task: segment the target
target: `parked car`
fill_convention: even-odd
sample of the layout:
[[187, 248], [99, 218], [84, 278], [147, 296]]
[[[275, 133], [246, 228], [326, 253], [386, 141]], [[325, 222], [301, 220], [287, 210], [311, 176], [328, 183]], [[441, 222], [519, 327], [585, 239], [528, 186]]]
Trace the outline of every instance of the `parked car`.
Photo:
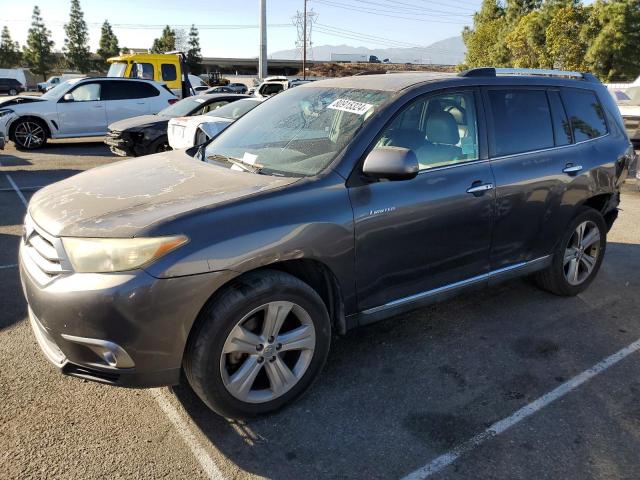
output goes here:
[[333, 330], [338, 333], [513, 277], [531, 274], [543, 289], [565, 297], [583, 292], [596, 277], [605, 253], [607, 232], [616, 219], [621, 189], [633, 151], [614, 100], [593, 75], [551, 71], [499, 70], [487, 67], [441, 78], [424, 73], [335, 78], [303, 85], [279, 94], [233, 123], [204, 148], [161, 153], [89, 170], [37, 191], [29, 203], [20, 250], [20, 271], [32, 327], [43, 352], [63, 373], [108, 384], [142, 387], [177, 384], [184, 377], [207, 405], [226, 417], [244, 417], [270, 412], [290, 403], [307, 389], [326, 363]]
[[17, 79], [13, 78], [0, 78], [0, 93], [7, 94], [11, 96], [17, 96], [20, 92], [27, 91], [23, 84], [20, 83]]
[[171, 148], [175, 149], [188, 148], [197, 145], [201, 145], [222, 131], [239, 118], [244, 115], [257, 106], [262, 103], [263, 99], [245, 97], [235, 102], [211, 110], [207, 113], [190, 116], [180, 116], [169, 120], [168, 133], [168, 143]]
[[133, 79], [104, 78], [84, 78], [67, 80], [41, 96], [22, 96], [0, 102], [0, 134], [13, 141], [18, 148], [33, 149], [42, 147], [49, 138], [65, 138], [95, 136], [103, 136], [108, 132], [107, 125], [122, 119], [140, 115], [155, 113], [178, 100], [164, 85], [152, 81]]
[[227, 86], [214, 86], [216, 87], [211, 87], [206, 90], [205, 93], [209, 94], [222, 93], [239, 93], [235, 91], [237, 90], [231, 88]]
[[62, 74], [64, 75], [53, 76], [49, 77], [45, 82], [41, 82], [37, 84], [37, 90], [40, 92], [45, 92], [55, 87], [68, 80], [78, 78], [83, 78], [86, 76], [82, 74]]
[[611, 89], [610, 92], [616, 101], [624, 122], [627, 133], [632, 142], [638, 146], [640, 143], [640, 87], [632, 87], [625, 89]]
[[203, 93], [204, 93], [211, 88], [210, 86], [206, 85], [198, 85], [200, 86], [193, 87], [194, 93], [197, 95]]
[[291, 87], [289, 80], [285, 77], [267, 77], [262, 83], [255, 88], [253, 95], [259, 97], [268, 97], [279, 93]]
[[138, 156], [170, 150], [167, 134], [167, 127], [169, 120], [175, 117], [189, 118], [194, 115], [201, 115], [238, 100], [247, 97], [235, 94], [220, 94], [206, 95], [202, 94], [185, 98], [165, 108], [156, 114], [150, 115], [144, 115], [118, 121], [109, 125], [109, 131], [104, 141], [113, 153], [122, 156]]
[[237, 93], [241, 94], [245, 94], [248, 92], [248, 88], [245, 84], [241, 83], [230, 83], [226, 86], [233, 90]]

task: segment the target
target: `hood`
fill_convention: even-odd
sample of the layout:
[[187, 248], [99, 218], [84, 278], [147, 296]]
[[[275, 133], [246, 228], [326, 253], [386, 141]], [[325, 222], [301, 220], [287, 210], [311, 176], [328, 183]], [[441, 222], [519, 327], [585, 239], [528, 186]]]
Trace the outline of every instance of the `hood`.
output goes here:
[[203, 207], [211, 207], [293, 183], [299, 179], [254, 174], [205, 163], [191, 158], [182, 151], [173, 151], [118, 162], [89, 170], [41, 189], [32, 198], [29, 205], [29, 212], [34, 222], [49, 233], [56, 236], [101, 237], [130, 237], [135, 236], [154, 224]]
[[152, 126], [156, 126], [168, 123], [169, 117], [157, 115], [142, 115], [117, 121], [109, 125], [109, 130], [119, 131], [123, 131], [131, 129], [138, 129]]
[[21, 95], [19, 96], [11, 96], [3, 98], [0, 102], [0, 108], [5, 108], [16, 105], [30, 103], [34, 102], [47, 101], [39, 97], [30, 95]]

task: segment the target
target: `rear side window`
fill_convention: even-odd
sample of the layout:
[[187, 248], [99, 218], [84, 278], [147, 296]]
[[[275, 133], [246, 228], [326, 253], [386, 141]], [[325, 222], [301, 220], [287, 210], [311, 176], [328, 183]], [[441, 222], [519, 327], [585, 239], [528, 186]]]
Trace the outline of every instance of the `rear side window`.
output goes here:
[[550, 109], [545, 90], [531, 90], [515, 89], [513, 90], [489, 90], [488, 94], [493, 120], [493, 124], [490, 133], [492, 137], [495, 156], [503, 156], [554, 147], [554, 135]]
[[106, 91], [102, 99], [111, 100], [124, 100], [144, 98], [158, 96], [159, 94], [158, 90], [151, 85], [147, 83], [130, 80], [126, 80], [122, 81], [114, 81], [104, 82]]
[[586, 90], [566, 89], [562, 91], [562, 98], [569, 117], [574, 137], [576, 142], [584, 141], [602, 136], [607, 133], [607, 128], [604, 116], [604, 112], [594, 92]]
[[572, 144], [572, 131], [570, 123], [563, 105], [558, 91], [548, 91], [548, 97], [550, 102], [553, 119], [555, 139], [556, 146], [562, 146]]
[[161, 67], [162, 79], [165, 81], [173, 81], [177, 79], [177, 73], [175, 65], [171, 64], [162, 64]]

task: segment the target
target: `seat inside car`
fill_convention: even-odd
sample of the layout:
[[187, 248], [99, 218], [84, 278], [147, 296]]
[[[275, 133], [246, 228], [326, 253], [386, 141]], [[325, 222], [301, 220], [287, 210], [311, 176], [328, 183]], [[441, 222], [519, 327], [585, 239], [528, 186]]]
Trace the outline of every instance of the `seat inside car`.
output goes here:
[[449, 162], [458, 158], [462, 155], [462, 150], [458, 145], [460, 141], [460, 136], [457, 121], [451, 113], [444, 111], [430, 113], [426, 120], [426, 141], [416, 152], [420, 165], [429, 166], [433, 166], [437, 164]]

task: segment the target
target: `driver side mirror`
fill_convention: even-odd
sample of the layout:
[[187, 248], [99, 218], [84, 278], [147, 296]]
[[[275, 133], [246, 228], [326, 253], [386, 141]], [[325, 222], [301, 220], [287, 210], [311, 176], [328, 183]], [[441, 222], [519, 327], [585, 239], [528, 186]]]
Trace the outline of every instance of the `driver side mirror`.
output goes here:
[[419, 164], [415, 152], [412, 150], [400, 147], [387, 146], [375, 148], [367, 155], [363, 165], [363, 173], [370, 177], [378, 179], [385, 179], [393, 181], [406, 180], [416, 177], [419, 171]]
[[68, 93], [64, 95], [63, 100], [66, 102], [73, 102], [74, 100], [73, 94], [69, 93]]

